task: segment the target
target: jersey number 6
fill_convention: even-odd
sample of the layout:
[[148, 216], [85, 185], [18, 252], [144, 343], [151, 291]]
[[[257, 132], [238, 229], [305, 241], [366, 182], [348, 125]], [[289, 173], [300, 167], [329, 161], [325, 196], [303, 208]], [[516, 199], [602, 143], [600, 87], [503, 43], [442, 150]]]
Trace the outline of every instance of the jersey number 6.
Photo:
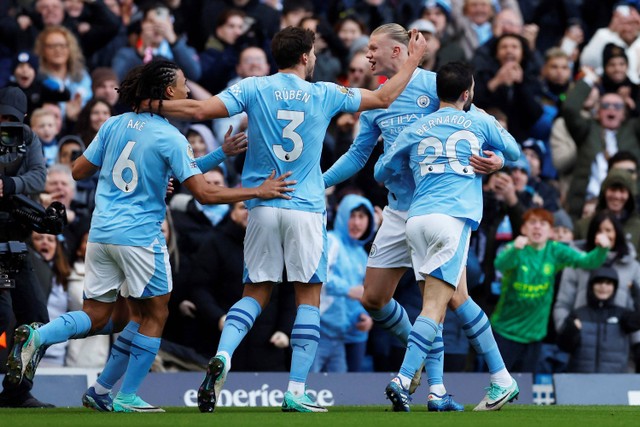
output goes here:
[[[126, 193], [133, 192], [137, 186], [138, 182], [138, 172], [135, 163], [129, 157], [133, 148], [136, 143], [135, 141], [128, 141], [125, 147], [115, 163], [112, 173], [112, 177], [115, 185], [121, 190]], [[123, 173], [128, 168], [131, 172], [131, 178], [129, 182], [126, 182], [123, 177]]]

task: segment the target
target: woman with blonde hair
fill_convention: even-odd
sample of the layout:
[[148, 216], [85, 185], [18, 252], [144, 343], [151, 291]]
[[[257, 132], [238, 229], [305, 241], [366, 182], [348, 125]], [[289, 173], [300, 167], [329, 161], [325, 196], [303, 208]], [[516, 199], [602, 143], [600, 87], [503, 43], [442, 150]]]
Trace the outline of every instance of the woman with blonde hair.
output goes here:
[[44, 28], [36, 40], [34, 51], [40, 59], [39, 73], [43, 76], [45, 86], [62, 91], [66, 88], [70, 91], [71, 100], [59, 104], [64, 116], [75, 122], [82, 107], [92, 96], [91, 79], [85, 65], [85, 61], [77, 39], [70, 30], [62, 26], [55, 25]]

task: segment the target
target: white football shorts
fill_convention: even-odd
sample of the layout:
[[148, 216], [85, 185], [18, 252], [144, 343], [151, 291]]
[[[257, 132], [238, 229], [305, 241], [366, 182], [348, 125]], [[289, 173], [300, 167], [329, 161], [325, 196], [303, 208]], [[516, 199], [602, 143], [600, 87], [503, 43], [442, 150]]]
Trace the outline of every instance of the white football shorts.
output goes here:
[[117, 245], [89, 242], [87, 246], [85, 261], [86, 266], [84, 286], [84, 299], [92, 299], [103, 302], [115, 302], [119, 291], [125, 297], [131, 297], [141, 299], [164, 295], [170, 293], [173, 285], [169, 257], [166, 245], [161, 245], [156, 238], [150, 246], [146, 247]]
[[286, 266], [287, 280], [291, 282], [312, 283], [325, 283], [327, 275], [327, 259], [326, 255], [327, 239], [325, 223], [325, 214], [264, 206], [258, 206], [249, 211], [248, 224], [246, 232], [244, 248], [244, 283], [277, 282], [283, 282], [283, 270]]
[[367, 267], [378, 268], [399, 268], [403, 267], [407, 268], [411, 267], [411, 259], [410, 252], [406, 237], [406, 223], [408, 212], [396, 210], [386, 206], [383, 210], [383, 220], [372, 245], [367, 263]]
[[471, 225], [467, 221], [443, 214], [429, 214], [409, 218], [406, 227], [407, 237], [411, 250], [411, 254], [416, 280], [421, 281], [427, 276], [431, 276], [441, 280], [456, 288], [466, 265], [471, 232]]

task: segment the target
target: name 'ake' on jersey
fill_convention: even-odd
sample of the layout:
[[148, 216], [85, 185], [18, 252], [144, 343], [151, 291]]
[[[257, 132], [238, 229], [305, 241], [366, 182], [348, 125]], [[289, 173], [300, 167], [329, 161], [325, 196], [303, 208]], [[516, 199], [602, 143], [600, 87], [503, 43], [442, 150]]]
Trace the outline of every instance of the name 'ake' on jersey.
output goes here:
[[[343, 157], [325, 173], [325, 185], [332, 186], [347, 179], [354, 174], [364, 166], [381, 136], [384, 142], [385, 153], [403, 130], [409, 125], [438, 109], [439, 105], [436, 88], [436, 73], [417, 68], [413, 74], [407, 86], [398, 98], [386, 109], [379, 109], [363, 112], [360, 116], [360, 130], [353, 143]], [[415, 187], [407, 159], [406, 164], [400, 165], [398, 169], [384, 180], [385, 187], [389, 190], [388, 201], [389, 207], [397, 210], [408, 211]], [[386, 160], [381, 156], [378, 160], [378, 164]]]
[[161, 225], [165, 218], [166, 206], [164, 201], [170, 175], [174, 176], [181, 182], [201, 172], [195, 161], [191, 147], [185, 137], [163, 117], [146, 113], [126, 113], [108, 119], [100, 128], [95, 138], [83, 154], [90, 163], [101, 168], [96, 194], [96, 205], [92, 218], [89, 242], [146, 247], [156, 239], [164, 244], [165, 240], [161, 232]]
[[277, 176], [291, 170], [290, 179], [297, 180], [294, 191], [289, 194], [292, 200], [280, 199], [263, 200], [253, 199], [246, 202], [247, 207], [266, 206], [314, 212], [325, 212], [324, 186], [320, 165], [320, 160], [325, 133], [332, 117], [339, 112], [357, 112], [361, 101], [361, 91], [325, 82], [310, 83], [291, 73], [278, 73], [270, 76], [246, 78], [217, 95], [224, 103], [230, 116], [246, 111], [248, 116], [248, 129], [249, 143], [242, 175], [242, 185], [246, 187], [259, 186], [274, 169]]
[[470, 164], [470, 158], [473, 154], [480, 155], [482, 150], [496, 150], [502, 152], [507, 159], [514, 160], [520, 157], [520, 150], [514, 138], [490, 115], [473, 109], [467, 113], [447, 106], [417, 121], [405, 129], [384, 155], [384, 168], [375, 167], [376, 180], [393, 173], [409, 159], [416, 187], [409, 211], [408, 217], [437, 213], [445, 214], [458, 218], [470, 220], [474, 231], [478, 226], [482, 217], [482, 181]]

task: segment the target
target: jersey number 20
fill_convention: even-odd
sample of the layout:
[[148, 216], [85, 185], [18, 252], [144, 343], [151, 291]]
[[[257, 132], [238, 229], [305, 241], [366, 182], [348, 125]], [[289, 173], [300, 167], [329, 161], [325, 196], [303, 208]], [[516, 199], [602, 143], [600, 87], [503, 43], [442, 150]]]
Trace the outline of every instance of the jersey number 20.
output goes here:
[[480, 150], [480, 145], [478, 139], [471, 131], [461, 130], [450, 135], [444, 143], [439, 139], [433, 136], [423, 139], [418, 146], [418, 155], [424, 155], [429, 148], [433, 148], [433, 152], [425, 157], [420, 163], [420, 168], [421, 176], [429, 174], [440, 174], [445, 172], [446, 163], [434, 163], [438, 158], [442, 156], [446, 157], [449, 165], [454, 172], [461, 175], [473, 175], [474, 171], [473, 167], [469, 165], [464, 165], [460, 163], [459, 159], [455, 157], [457, 144], [462, 141], [466, 141], [470, 145], [471, 153], [478, 155]]

